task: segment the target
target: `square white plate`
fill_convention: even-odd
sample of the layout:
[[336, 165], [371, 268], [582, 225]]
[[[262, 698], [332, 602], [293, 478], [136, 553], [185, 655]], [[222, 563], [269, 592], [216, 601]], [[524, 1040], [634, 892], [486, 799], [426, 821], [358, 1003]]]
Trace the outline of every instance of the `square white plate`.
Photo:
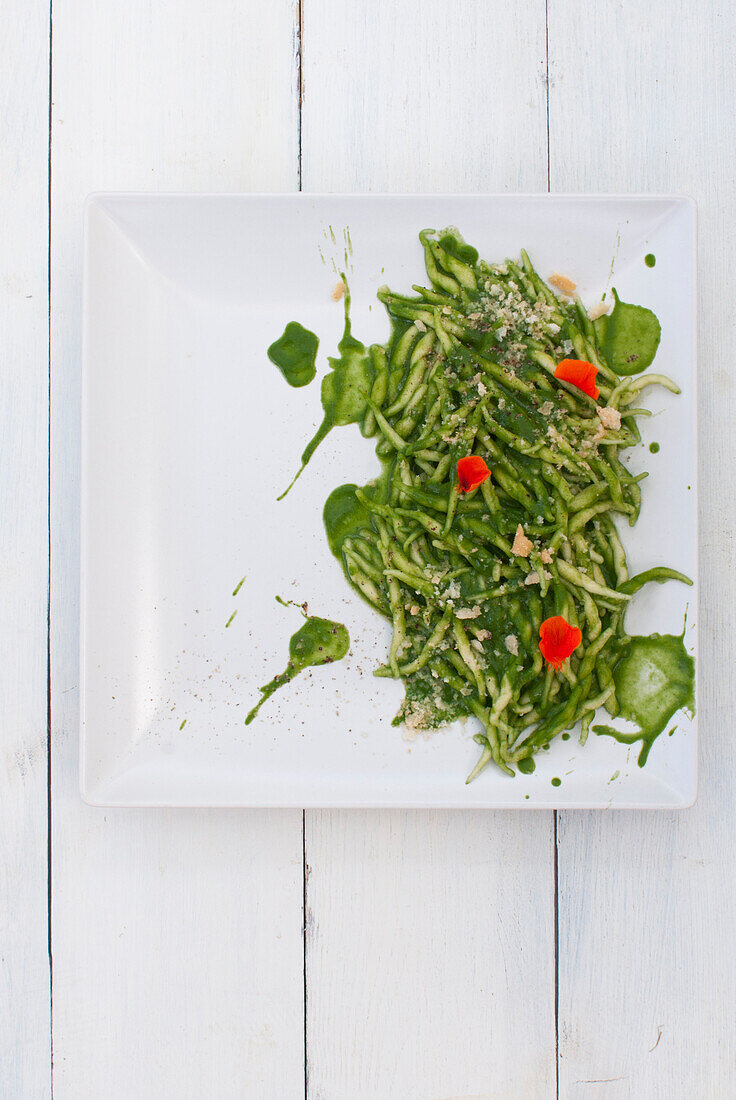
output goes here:
[[[642, 422], [643, 443], [632, 452], [631, 468], [649, 470], [640, 522], [622, 530], [632, 572], [667, 563], [697, 579], [695, 308], [695, 209], [690, 199], [668, 197], [476, 196], [172, 196], [94, 195], [87, 204], [84, 318], [81, 788], [85, 799], [99, 805], [533, 807], [673, 807], [689, 805], [696, 796], [696, 723], [679, 714], [675, 735], [659, 737], [643, 770], [636, 765], [638, 750], [592, 734], [583, 750], [574, 738], [538, 755], [536, 773], [511, 779], [490, 767], [469, 787], [463, 781], [477, 758], [471, 721], [410, 742], [390, 723], [403, 693], [399, 684], [370, 675], [387, 654], [387, 627], [348, 587], [326, 544], [321, 520], [322, 504], [334, 486], [375, 476], [373, 446], [353, 426], [333, 431], [287, 499], [277, 502], [321, 416], [318, 382], [291, 390], [265, 354], [289, 320], [298, 320], [320, 336], [319, 372], [335, 349], [342, 329], [342, 305], [331, 298], [337, 275], [346, 265], [353, 298], [353, 331], [366, 343], [385, 340], [390, 326], [375, 293], [384, 282], [403, 292], [425, 277], [418, 230], [456, 224], [484, 258], [499, 261], [526, 246], [542, 275], [561, 270], [574, 278], [587, 305], [614, 283], [623, 299], [650, 306], [661, 319], [663, 335], [655, 366], [682, 386], [681, 398], [654, 387], [646, 393], [653, 417]], [[299, 614], [274, 602], [277, 594], [347, 624], [353, 644], [346, 660], [305, 673], [273, 696], [248, 728], [243, 720], [263, 684], [284, 667]], [[671, 583], [645, 587], [629, 611], [629, 631], [679, 633], [687, 607], [687, 648], [695, 649], [697, 591]], [[652, 270], [643, 261], [649, 251], [657, 256]]]

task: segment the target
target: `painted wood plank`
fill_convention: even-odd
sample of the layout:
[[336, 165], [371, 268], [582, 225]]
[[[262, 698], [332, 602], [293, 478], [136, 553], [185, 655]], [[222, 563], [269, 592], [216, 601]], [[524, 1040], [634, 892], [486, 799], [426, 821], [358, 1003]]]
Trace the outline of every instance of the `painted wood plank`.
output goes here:
[[0, 193], [0, 329], [3, 351], [0, 367], [0, 596], [3, 623], [0, 632], [0, 712], [2, 716], [2, 762], [0, 770], [0, 1096], [44, 1098], [51, 1093], [50, 988], [47, 928], [47, 738], [46, 655], [48, 570], [48, 302], [47, 254], [49, 3], [12, 0], [4, 12], [6, 25], [17, 27], [17, 33], [0, 36]]
[[57, 1100], [102, 1097], [283, 1097], [303, 1094], [302, 818], [299, 812], [100, 811], [80, 804], [77, 785], [78, 669], [77, 665], [79, 442], [78, 430], [82, 203], [90, 190], [283, 190], [297, 186], [297, 105], [294, 2], [250, 0], [215, 4], [67, 0], [54, 8], [53, 44], [52, 347], [53, 409], [53, 841], [54, 1083]]
[[[308, 1095], [313, 1100], [374, 1100], [377, 1096], [427, 1100], [450, 1098], [552, 1097], [555, 1089], [553, 865], [552, 814], [380, 812], [307, 812], [306, 847], [308, 867], [307, 984]], [[450, 9], [438, 0], [345, 4], [330, 0], [304, 6], [303, 186], [305, 190], [484, 191], [546, 190], [545, 22], [543, 1], [513, 8], [496, 0], [472, 0]]]
[[691, 193], [699, 202], [701, 478], [700, 482], [701, 572], [699, 716], [701, 736], [700, 796], [695, 808], [677, 813], [563, 813], [559, 820], [560, 946], [560, 1095], [567, 1098], [722, 1097], [736, 1094], [736, 957], [729, 934], [736, 921], [736, 791], [734, 625], [736, 621], [735, 544], [736, 447], [732, 424], [736, 413], [733, 372], [736, 224], [732, 106], [736, 93], [734, 6], [710, 0], [698, 5], [657, 0], [638, 8], [607, 0], [585, 7], [549, 0], [551, 177], [553, 190], [663, 191]]

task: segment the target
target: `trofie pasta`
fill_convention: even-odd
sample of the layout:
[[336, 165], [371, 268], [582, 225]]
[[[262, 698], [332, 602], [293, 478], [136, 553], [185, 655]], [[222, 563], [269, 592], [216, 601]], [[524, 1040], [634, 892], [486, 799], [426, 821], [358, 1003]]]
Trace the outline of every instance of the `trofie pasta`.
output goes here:
[[635, 523], [641, 507], [640, 480], [620, 460], [620, 452], [640, 441], [637, 401], [645, 387], [655, 384], [680, 392], [664, 375], [638, 373], [655, 358], [660, 326], [651, 311], [616, 300], [612, 316], [596, 309], [594, 322], [571, 290], [559, 296], [541, 279], [524, 251], [519, 262], [485, 263], [455, 230], [420, 232], [429, 286], [415, 285], [411, 297], [380, 289], [392, 326], [389, 342], [366, 349], [351, 336], [346, 292], [346, 333], [321, 387], [325, 421], [304, 455], [302, 470], [316, 446], [334, 424], [359, 423], [364, 434], [375, 435], [382, 473], [367, 486], [342, 485], [331, 494], [323, 510], [328, 539], [350, 582], [393, 627], [388, 660], [375, 674], [403, 680], [406, 697], [395, 720], [417, 730], [432, 729], [465, 715], [478, 719], [480, 756], [471, 778], [492, 762], [506, 773], [533, 768], [533, 754], [579, 722], [583, 743], [597, 708], [620, 713], [619, 684], [625, 684], [626, 716], [640, 718], [645, 751], [657, 734], [636, 711], [637, 690], [631, 677], [642, 662], [635, 643], [647, 641], [647, 656], [673, 681], [683, 668], [682, 689], [662, 711], [665, 720], [688, 699], [682, 639], [631, 639], [625, 631], [626, 606], [643, 583], [690, 579], [664, 566], [630, 579], [617, 523]]

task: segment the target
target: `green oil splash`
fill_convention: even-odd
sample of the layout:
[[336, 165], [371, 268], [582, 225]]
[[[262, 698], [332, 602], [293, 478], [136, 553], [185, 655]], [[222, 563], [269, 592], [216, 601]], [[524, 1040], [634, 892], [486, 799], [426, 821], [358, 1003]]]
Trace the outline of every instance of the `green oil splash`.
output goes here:
[[596, 734], [612, 736], [621, 743], [630, 744], [643, 741], [637, 764], [642, 768], [647, 760], [652, 745], [675, 713], [684, 707], [694, 715], [694, 661], [684, 647], [684, 633], [677, 636], [656, 634], [631, 637], [614, 668], [613, 675], [621, 717], [636, 724], [639, 729], [633, 733], [625, 733], [607, 725], [594, 725], [593, 729]]
[[278, 689], [293, 679], [306, 668], [335, 662], [343, 658], [349, 649], [350, 641], [347, 629], [343, 624], [315, 616], [308, 615], [305, 606], [300, 608], [305, 618], [304, 625], [290, 638], [289, 649], [289, 660], [285, 669], [267, 684], [260, 688], [261, 698], [245, 718], [245, 725], [251, 724], [263, 703]]
[[271, 344], [267, 351], [269, 359], [278, 367], [288, 384], [294, 387], [301, 387], [310, 383], [316, 375], [316, 358], [319, 342], [318, 337], [297, 322], [293, 321], [287, 324], [283, 334], [278, 340]]
[[339, 358], [329, 357], [330, 370], [322, 380], [321, 399], [324, 415], [322, 423], [302, 454], [301, 465], [289, 486], [277, 499], [283, 499], [299, 477], [319, 445], [334, 427], [359, 422], [364, 418], [373, 380], [373, 368], [370, 356], [364, 344], [353, 337], [351, 332], [350, 311], [351, 298], [345, 274], [340, 274], [345, 285], [344, 304], [344, 331], [338, 346]]
[[612, 369], [619, 375], [635, 375], [646, 369], [654, 360], [661, 336], [661, 326], [655, 314], [648, 308], [623, 302], [613, 287], [614, 308], [610, 315], [603, 315], [594, 322], [597, 342]]
[[645, 255], [644, 261], [647, 267], [654, 268], [656, 264], [656, 258], [653, 253], [649, 253]]

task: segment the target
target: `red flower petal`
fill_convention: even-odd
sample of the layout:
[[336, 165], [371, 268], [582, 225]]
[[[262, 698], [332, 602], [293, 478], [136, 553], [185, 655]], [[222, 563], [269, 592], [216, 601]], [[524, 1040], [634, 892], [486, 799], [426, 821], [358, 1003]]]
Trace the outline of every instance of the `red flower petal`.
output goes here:
[[573, 385], [595, 400], [599, 397], [599, 391], [595, 384], [598, 368], [588, 361], [569, 359], [563, 359], [557, 366], [555, 370], [555, 377]]
[[479, 456], [467, 456], [457, 461], [457, 479], [459, 492], [469, 492], [475, 489], [490, 476], [490, 471], [483, 458]]
[[541, 623], [539, 631], [540, 636], [539, 649], [544, 659], [554, 668], [559, 669], [562, 665], [572, 654], [582, 640], [582, 634], [579, 628], [571, 626], [562, 616], [555, 616], [547, 619]]

